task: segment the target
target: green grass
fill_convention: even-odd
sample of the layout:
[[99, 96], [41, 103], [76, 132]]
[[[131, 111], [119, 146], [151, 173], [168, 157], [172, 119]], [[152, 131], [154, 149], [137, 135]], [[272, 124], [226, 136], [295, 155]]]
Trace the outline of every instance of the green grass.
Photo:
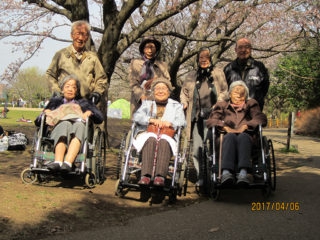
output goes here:
[[290, 146], [289, 149], [285, 148], [281, 148], [280, 151], [280, 152], [285, 153], [299, 153], [298, 149], [294, 146]]
[[[27, 109], [19, 108], [9, 108], [9, 112], [7, 114], [7, 118], [3, 119], [4, 118], [0, 118], [0, 125], [4, 127], [4, 126], [7, 127], [24, 126], [28, 126], [35, 123], [33, 123], [36, 118], [40, 113], [42, 109], [35, 108], [31, 109], [32, 108]], [[22, 118], [27, 119], [29, 119], [33, 122], [31, 123], [18, 121]]]

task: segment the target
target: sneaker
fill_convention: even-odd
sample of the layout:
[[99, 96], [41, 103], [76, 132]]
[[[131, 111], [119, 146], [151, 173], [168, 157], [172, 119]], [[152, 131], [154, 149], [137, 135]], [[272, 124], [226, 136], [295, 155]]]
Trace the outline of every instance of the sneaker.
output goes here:
[[61, 171], [65, 173], [71, 172], [72, 168], [68, 165], [69, 164], [63, 163], [61, 167]]
[[249, 174], [245, 175], [239, 175], [241, 174], [237, 175], [237, 185], [248, 185], [253, 182], [252, 181], [252, 180]]
[[153, 185], [157, 186], [161, 186], [161, 187], [165, 186], [165, 181], [163, 177], [159, 176], [158, 176], [154, 178]]
[[140, 185], [149, 185], [150, 183], [150, 177], [144, 176], [143, 175], [138, 183]]
[[225, 173], [227, 174], [223, 174], [221, 177], [221, 183], [223, 186], [232, 185], [234, 184], [234, 177], [232, 173]]
[[46, 166], [48, 167], [46, 168], [53, 172], [59, 171], [60, 169], [60, 164], [56, 162], [52, 162], [50, 164], [49, 162]]

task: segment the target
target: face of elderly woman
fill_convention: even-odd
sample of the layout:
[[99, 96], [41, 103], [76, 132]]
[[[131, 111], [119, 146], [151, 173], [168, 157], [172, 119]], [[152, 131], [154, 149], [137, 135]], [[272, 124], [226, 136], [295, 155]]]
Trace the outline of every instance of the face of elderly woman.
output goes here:
[[170, 92], [168, 86], [164, 83], [159, 83], [155, 85], [154, 90], [154, 96], [156, 101], [160, 102], [165, 101], [169, 98], [170, 94]]
[[246, 92], [244, 87], [242, 86], [237, 86], [233, 88], [230, 94], [230, 99], [233, 104], [243, 104], [245, 102], [246, 96]]
[[73, 100], [76, 96], [77, 91], [77, 87], [76, 80], [72, 79], [71, 79], [67, 81], [64, 85], [62, 90], [64, 97], [68, 100]]
[[204, 50], [200, 52], [199, 57], [199, 66], [202, 68], [207, 68], [209, 67], [211, 63], [210, 62], [210, 52], [208, 50]]

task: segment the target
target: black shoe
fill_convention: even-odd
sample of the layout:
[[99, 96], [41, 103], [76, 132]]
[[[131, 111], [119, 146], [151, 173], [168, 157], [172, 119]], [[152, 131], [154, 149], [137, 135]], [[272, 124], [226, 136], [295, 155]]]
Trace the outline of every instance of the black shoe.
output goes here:
[[61, 171], [64, 173], [66, 173], [71, 172], [72, 168], [68, 165], [65, 163], [63, 163], [61, 167]]
[[47, 165], [47, 169], [48, 169], [53, 172], [59, 171], [60, 169], [60, 164], [56, 162], [52, 162], [48, 164]]

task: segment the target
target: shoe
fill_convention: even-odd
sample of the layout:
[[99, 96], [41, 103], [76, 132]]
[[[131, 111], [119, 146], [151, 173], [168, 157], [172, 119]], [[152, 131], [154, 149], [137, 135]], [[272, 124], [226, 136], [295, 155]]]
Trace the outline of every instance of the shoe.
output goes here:
[[48, 169], [53, 172], [59, 171], [60, 169], [60, 164], [56, 162], [52, 162], [48, 164], [47, 165], [47, 169]]
[[250, 184], [251, 182], [252, 184], [252, 180], [249, 174], [245, 175], [239, 175], [241, 174], [237, 175], [237, 185], [241, 185], [245, 186]]
[[71, 172], [72, 168], [68, 165], [65, 163], [63, 163], [61, 167], [61, 172], [66, 173]]
[[140, 185], [149, 185], [150, 183], [150, 177], [144, 176], [143, 175], [138, 183]]
[[153, 185], [162, 187], [165, 186], [165, 181], [163, 177], [159, 176], [158, 176], [154, 178]]
[[234, 183], [234, 177], [232, 173], [225, 173], [227, 174], [223, 174], [221, 177], [221, 183], [223, 186], [227, 186], [235, 184]]

